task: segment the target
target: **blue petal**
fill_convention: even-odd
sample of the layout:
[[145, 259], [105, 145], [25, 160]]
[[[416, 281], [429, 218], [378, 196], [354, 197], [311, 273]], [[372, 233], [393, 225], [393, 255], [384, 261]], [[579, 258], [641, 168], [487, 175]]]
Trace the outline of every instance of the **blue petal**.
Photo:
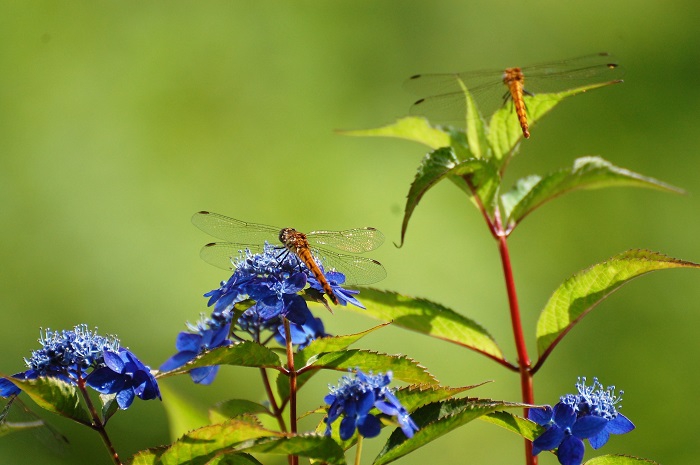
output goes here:
[[629, 432], [633, 430], [635, 426], [629, 419], [622, 414], [618, 413], [614, 419], [610, 420], [606, 428], [606, 431], [612, 434], [624, 434]]
[[[16, 386], [11, 382], [7, 379], [3, 378], [0, 381], [0, 396], [4, 397], [8, 397], [19, 394], [22, 390]], [[23, 379], [24, 377], [24, 373], [20, 373], [13, 375], [14, 378]], [[18, 376], [22, 374], [22, 377]]]
[[581, 439], [586, 439], [595, 436], [605, 429], [608, 422], [606, 418], [591, 415], [587, 415], [579, 418], [571, 429], [572, 434]]
[[113, 352], [108, 350], [104, 350], [104, 361], [107, 367], [113, 371], [117, 373], [122, 373], [125, 365], [122, 359], [119, 354]]
[[212, 366], [196, 368], [190, 371], [190, 375], [193, 381], [198, 384], [207, 385], [211, 384], [214, 380], [218, 372], [219, 366]]
[[116, 398], [118, 404], [121, 409], [127, 409], [132, 403], [135, 397], [134, 393], [132, 389], [126, 389], [117, 393]]
[[598, 449], [605, 445], [609, 439], [610, 435], [606, 429], [601, 431], [601, 432], [594, 436], [589, 438], [589, 442], [593, 449]]
[[557, 454], [559, 462], [563, 465], [580, 465], [584, 455], [585, 448], [582, 441], [574, 436], [567, 436], [558, 448]]
[[376, 437], [380, 433], [381, 429], [381, 422], [373, 415], [367, 415], [359, 421], [357, 425], [358, 431], [363, 437], [368, 438]]
[[415, 432], [416, 432], [420, 429], [417, 425], [408, 414], [403, 415], [399, 415], [398, 418], [399, 424], [403, 432], [408, 438], [412, 438]]
[[180, 332], [176, 339], [176, 349], [179, 351], [191, 351], [198, 352], [201, 345], [202, 336], [198, 334], [195, 334], [187, 332]]
[[552, 450], [558, 448], [565, 436], [564, 430], [555, 425], [553, 425], [533, 441], [533, 455], [537, 455], [541, 450]]
[[542, 408], [533, 408], [529, 409], [528, 415], [528, 419], [532, 421], [541, 426], [548, 426], [551, 422], [553, 418], [553, 410], [551, 406], [547, 405]]
[[576, 420], [576, 414], [572, 407], [559, 401], [554, 407], [553, 416], [554, 421], [556, 425], [563, 429], [571, 428], [575, 424]]
[[345, 416], [341, 421], [340, 428], [339, 433], [340, 431], [340, 437], [343, 441], [350, 439], [353, 435], [355, 431], [356, 421], [356, 416]]
[[112, 394], [122, 389], [125, 384], [125, 380], [123, 376], [106, 367], [102, 367], [93, 371], [86, 379], [86, 384], [102, 394]]
[[359, 394], [357, 404], [357, 411], [360, 416], [364, 416], [371, 410], [375, 403], [375, 396], [374, 392], [370, 390]]
[[196, 351], [181, 351], [174, 355], [160, 366], [159, 371], [169, 371], [180, 367], [196, 357], [199, 353]]

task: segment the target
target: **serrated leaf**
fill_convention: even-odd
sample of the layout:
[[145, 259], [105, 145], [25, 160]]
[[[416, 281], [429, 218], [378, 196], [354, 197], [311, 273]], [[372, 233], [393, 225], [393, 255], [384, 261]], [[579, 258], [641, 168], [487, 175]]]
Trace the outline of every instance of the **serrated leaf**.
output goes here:
[[487, 161], [475, 158], [459, 160], [452, 147], [442, 147], [427, 154], [421, 162], [408, 193], [401, 233], [401, 245], [403, 244], [405, 235], [410, 217], [424, 194], [441, 180], [448, 178], [453, 182], [463, 191], [471, 196], [475, 190], [488, 213], [493, 212], [493, 200], [500, 183], [495, 167]]
[[252, 452], [283, 455], [298, 455], [314, 459], [321, 460], [329, 464], [342, 465], [346, 464], [343, 450], [339, 445], [329, 437], [312, 434], [298, 436], [277, 438], [260, 441], [253, 446], [242, 449]]
[[189, 432], [179, 439], [160, 455], [160, 464], [165, 465], [178, 465], [187, 464], [197, 459], [207, 458], [214, 454], [231, 450], [237, 445], [244, 443], [247, 447], [252, 440], [269, 437], [280, 437], [284, 434], [268, 430], [253, 422], [242, 419], [234, 419], [220, 424], [206, 426]]
[[503, 411], [498, 411], [480, 417], [481, 420], [497, 425], [523, 437], [524, 438], [532, 441], [539, 436], [545, 431], [544, 427], [540, 426], [533, 422], [522, 417]]
[[[597, 156], [591, 156], [575, 159], [573, 166], [547, 175], [531, 186], [528, 192], [522, 196], [509, 214], [507, 224], [514, 225], [518, 223], [532, 211], [546, 202], [567, 192], [582, 189], [594, 189], [617, 186], [626, 186], [650, 188], [675, 193], [683, 193], [682, 189], [677, 188], [650, 177], [646, 177], [626, 169], [614, 166], [609, 162]], [[528, 187], [523, 184], [522, 188]], [[506, 203], [502, 197], [502, 202]]]
[[453, 387], [434, 385], [415, 384], [403, 387], [397, 390], [395, 394], [398, 399], [405, 408], [410, 412], [424, 405], [435, 402], [451, 398], [458, 394], [486, 384], [486, 382], [475, 385], [458, 387]]
[[380, 290], [373, 288], [363, 287], [358, 297], [366, 306], [366, 310], [347, 307], [353, 311], [385, 321], [391, 321], [395, 325], [423, 334], [460, 345], [484, 354], [493, 359], [503, 361], [503, 353], [487, 330], [474, 321], [446, 307], [428, 300], [399, 294], [394, 292]]
[[210, 460], [206, 461], [205, 465], [264, 465], [250, 454], [242, 453], [236, 452], [238, 453], [233, 453], [222, 455], [217, 456]]
[[167, 372], [159, 373], [156, 377], [161, 378], [185, 373], [195, 368], [218, 365], [227, 365], [253, 367], [266, 367], [270, 368], [280, 366], [280, 361], [278, 355], [270, 349], [254, 342], [246, 341], [229, 346], [219, 347], [201, 354], [196, 358], [183, 366]]
[[652, 271], [675, 268], [700, 268], [698, 264], [669, 257], [659, 253], [643, 249], [639, 250], [629, 250], [580, 272], [568, 279], [555, 291], [540, 316], [537, 325], [537, 344], [540, 357], [536, 366], [541, 364], [552, 349], [574, 325], [599, 303], [622, 285], [636, 277]]
[[[365, 331], [349, 335], [337, 336], [331, 336], [315, 339], [305, 348], [295, 354], [294, 359], [295, 368], [298, 369], [306, 365], [310, 358], [324, 352], [329, 352], [342, 351], [362, 338], [378, 329], [387, 325], [389, 323], [385, 323], [376, 326]], [[281, 399], [285, 400], [289, 397], [290, 391], [289, 377], [280, 373], [277, 378], [276, 382], [278, 394]], [[298, 390], [308, 379], [313, 374], [309, 373], [296, 381]]]
[[358, 130], [341, 130], [337, 131], [339, 134], [351, 136], [372, 137], [391, 137], [414, 141], [424, 144], [433, 149], [452, 145], [451, 137], [449, 133], [439, 128], [431, 126], [429, 122], [425, 118], [419, 117], [404, 117], [391, 124], [377, 128]]
[[658, 463], [652, 460], [640, 458], [632, 456], [622, 455], [605, 455], [603, 456], [596, 457], [586, 461], [584, 465], [655, 465], [659, 465]]
[[216, 403], [209, 411], [209, 419], [211, 423], [216, 423], [224, 421], [228, 419], [248, 414], [254, 415], [259, 414], [265, 414], [272, 415], [268, 408], [258, 403], [244, 399], [230, 399], [230, 400]]
[[116, 401], [116, 394], [100, 394], [99, 396], [102, 403], [102, 417], [105, 424], [119, 409], [118, 403]]
[[40, 407], [52, 412], [68, 418], [85, 425], [91, 425], [92, 421], [88, 413], [81, 405], [77, 387], [73, 384], [66, 382], [54, 377], [41, 377], [33, 379], [20, 380], [12, 377], [5, 377], [27, 394]]
[[190, 399], [184, 397], [164, 383], [159, 385], [163, 399], [162, 404], [168, 420], [169, 434], [170, 439], [173, 441], [187, 432], [207, 424], [207, 417], [202, 410], [195, 407]]
[[466, 424], [475, 419], [498, 410], [510, 408], [523, 408], [524, 404], [513, 403], [483, 399], [456, 399], [427, 405], [412, 413], [411, 417], [420, 428], [409, 440], [400, 429], [396, 429], [389, 438], [383, 449], [374, 461], [374, 465], [380, 465], [389, 463]]
[[158, 447], [152, 448], [137, 452], [134, 456], [129, 459], [127, 463], [130, 465], [160, 465], [160, 457], [165, 450], [167, 450], [167, 446], [162, 446]]
[[542, 178], [538, 175], [531, 175], [517, 180], [513, 187], [508, 191], [501, 195], [501, 203], [503, 207], [503, 217], [509, 218], [513, 209], [522, 199]]
[[346, 371], [360, 367], [364, 371], [383, 372], [392, 371], [394, 378], [411, 384], [438, 384], [437, 380], [422, 366], [412, 359], [404, 355], [393, 355], [356, 349], [325, 353], [310, 362], [304, 369], [308, 370], [329, 369], [341, 371]]
[[[488, 139], [492, 148], [494, 157], [498, 162], [499, 166], [505, 165], [514, 153], [517, 145], [523, 136], [520, 125], [513, 109], [513, 105], [505, 105], [493, 114], [489, 123]], [[587, 85], [556, 93], [544, 93], [531, 96], [526, 95], [524, 98], [527, 111], [528, 125], [532, 126], [559, 103], [564, 99], [584, 92], [622, 82], [619, 80]]]

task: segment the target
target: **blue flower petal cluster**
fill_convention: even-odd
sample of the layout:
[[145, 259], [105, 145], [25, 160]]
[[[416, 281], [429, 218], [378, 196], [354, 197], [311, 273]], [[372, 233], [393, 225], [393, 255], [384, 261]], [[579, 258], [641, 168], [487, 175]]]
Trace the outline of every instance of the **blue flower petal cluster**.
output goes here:
[[[309, 284], [316, 283], [313, 273], [293, 254], [266, 243], [262, 253], [254, 254], [247, 250], [233, 264], [236, 270], [228, 280], [221, 282], [220, 287], [205, 294], [209, 298], [208, 305], [214, 307], [210, 317], [202, 319], [197, 325], [189, 327], [189, 331], [179, 333], [176, 342], [177, 353], [161, 365], [160, 371], [168, 371], [181, 367], [204, 352], [245, 339], [245, 334], [254, 341], [263, 343], [262, 333], [268, 331], [280, 344], [285, 345], [284, 317], [290, 321], [292, 343], [302, 349], [315, 339], [327, 336], [321, 319], [313, 316], [305, 300], [299, 293]], [[219, 366], [195, 368], [189, 374], [197, 384], [210, 384], [215, 379]], [[351, 296], [358, 291], [346, 291], [339, 286], [345, 279], [341, 273], [328, 273], [338, 292], [340, 301], [361, 304]], [[235, 320], [234, 305], [249, 299], [255, 302]], [[341, 290], [347, 293], [340, 295]]]
[[[146, 400], [161, 396], [155, 379], [148, 368], [131, 352], [121, 347], [118, 339], [113, 336], [105, 337], [83, 325], [75, 326], [72, 330], [54, 331], [48, 329], [42, 332], [39, 341], [43, 348], [33, 351], [31, 357], [25, 360], [28, 370], [12, 376], [17, 379], [35, 379], [39, 377], [55, 377], [69, 383], [75, 384], [84, 379], [86, 384], [103, 393], [115, 394], [120, 407], [124, 409], [128, 407], [136, 396]], [[5, 378], [0, 383], [0, 396], [6, 397], [18, 394], [22, 391]], [[110, 385], [108, 393], [103, 386]], [[109, 375], [108, 371], [119, 374]]]
[[557, 449], [557, 456], [561, 465], [580, 465], [583, 459], [585, 449], [583, 441], [586, 438], [594, 449], [600, 448], [608, 441], [610, 434], [624, 434], [634, 429], [632, 422], [619, 412], [623, 391], [616, 395], [614, 385], [604, 389], [601, 383], [595, 377], [591, 386], [586, 386], [586, 377], [580, 378], [576, 385], [579, 394], [569, 394], [562, 396], [554, 408], [547, 406], [542, 409], [529, 409], [529, 419], [546, 428], [545, 432], [533, 441], [533, 455], [537, 455], [540, 451]]
[[121, 409], [127, 409], [132, 403], [136, 396], [144, 400], [149, 400], [161, 397], [157, 382], [151, 373], [149, 367], [145, 366], [133, 353], [121, 347], [118, 352], [104, 350], [104, 358], [105, 366], [96, 369], [87, 377], [86, 384], [102, 394], [115, 394], [117, 403]]
[[365, 374], [358, 369], [354, 377], [343, 376], [338, 386], [330, 388], [330, 393], [323, 400], [329, 405], [328, 414], [325, 420], [327, 426], [325, 434], [330, 436], [332, 423], [342, 416], [339, 433], [342, 440], [347, 440], [351, 438], [356, 430], [361, 436], [369, 438], [377, 436], [381, 428], [381, 424], [378, 418], [369, 412], [375, 407], [384, 414], [395, 417], [405, 435], [410, 438], [419, 428], [411, 418], [407, 410], [401, 404], [388, 386], [391, 381], [392, 373]]

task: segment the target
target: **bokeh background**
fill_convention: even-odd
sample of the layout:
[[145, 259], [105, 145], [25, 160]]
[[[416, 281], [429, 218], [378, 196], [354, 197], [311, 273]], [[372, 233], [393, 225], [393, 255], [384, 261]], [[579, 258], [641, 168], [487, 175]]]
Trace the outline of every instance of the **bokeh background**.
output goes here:
[[[431, 191], [415, 212], [403, 249], [396, 249], [406, 191], [425, 148], [405, 141], [349, 138], [335, 134], [333, 129], [375, 127], [405, 115], [414, 97], [401, 88], [410, 74], [508, 67], [608, 51], [625, 67], [625, 83], [569, 99], [538, 124], [509, 168], [508, 180], [569, 166], [575, 157], [597, 154], [619, 165], [687, 189], [686, 197], [629, 188], [577, 193], [550, 203], [527, 219], [509, 240], [530, 349], [534, 353], [534, 326], [538, 313], [558, 284], [576, 271], [630, 248], [642, 247], [700, 262], [699, 104], [700, 44], [697, 1], [618, 1], [344, 1], [327, 2], [217, 1], [195, 2], [0, 2], [0, 316], [0, 372], [21, 371], [23, 358], [36, 348], [39, 328], [63, 329], [82, 322], [118, 336], [147, 363], [155, 368], [174, 352], [175, 335], [207, 308], [201, 295], [227, 276], [198, 259], [198, 249], [211, 239], [189, 224], [193, 212], [206, 209], [245, 220], [310, 230], [373, 226], [383, 230], [390, 241], [372, 256], [382, 261], [390, 275], [380, 287], [433, 299], [473, 318], [490, 329], [511, 359], [515, 359], [497, 250], [479, 215], [449, 182]], [[637, 424], [636, 432], [613, 439], [601, 453], [628, 453], [667, 463], [697, 463], [695, 409], [698, 381], [700, 274], [686, 269], [643, 276], [604, 302], [567, 336], [536, 378], [536, 401], [550, 404], [572, 389], [578, 375], [595, 376], [626, 391], [623, 412]], [[415, 357], [447, 385], [462, 385], [494, 380], [473, 395], [518, 401], [518, 376], [472, 352], [393, 327], [368, 336], [359, 346]], [[474, 422], [419, 450], [401, 463], [523, 463], [520, 438], [487, 423]], [[111, 464], [97, 435], [49, 414], [50, 420], [68, 436], [72, 444], [59, 454], [43, 449], [29, 433], [0, 438], [0, 464]], [[124, 459], [144, 448], [168, 442], [167, 417], [160, 402], [139, 402], [110, 422], [109, 429]], [[213, 402], [233, 397], [263, 397], [256, 371], [228, 368], [210, 387], [195, 386], [185, 377], [162, 383], [203, 411]], [[347, 333], [372, 327], [375, 321], [341, 309], [330, 315], [317, 308], [332, 333]], [[303, 389], [301, 409], [319, 406], [327, 385], [339, 376], [330, 373]], [[374, 440], [365, 446], [368, 461], [384, 441]], [[556, 464], [554, 456], [544, 456], [542, 464]]]

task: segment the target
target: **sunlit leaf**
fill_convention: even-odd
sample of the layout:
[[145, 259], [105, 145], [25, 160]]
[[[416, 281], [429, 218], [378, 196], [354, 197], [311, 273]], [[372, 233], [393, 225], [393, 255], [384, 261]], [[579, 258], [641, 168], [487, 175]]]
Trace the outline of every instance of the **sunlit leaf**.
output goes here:
[[481, 115], [470, 93], [464, 84], [460, 79], [459, 83], [463, 90], [466, 106], [466, 128], [467, 144], [472, 155], [479, 159], [490, 157], [490, 148], [486, 133], [485, 125]]
[[192, 431], [186, 434], [179, 439], [160, 455], [160, 463], [164, 465], [176, 465], [192, 463], [194, 460], [208, 458], [221, 451], [233, 450], [236, 445], [249, 445], [251, 440], [270, 437], [280, 437], [284, 434], [268, 430], [257, 424], [243, 419], [234, 419], [220, 424], [206, 426]]
[[216, 403], [209, 411], [209, 419], [211, 423], [223, 422], [228, 419], [248, 414], [254, 415], [261, 414], [265, 414], [272, 415], [268, 408], [258, 403], [244, 399], [230, 399], [230, 400]]
[[359, 368], [363, 371], [383, 372], [392, 371], [394, 379], [414, 384], [437, 384], [437, 380], [422, 366], [412, 359], [404, 355], [393, 355], [355, 349], [325, 353], [310, 361], [306, 367], [315, 370], [323, 368], [341, 371], [346, 371]]
[[647, 250], [629, 250], [580, 272], [565, 281], [553, 294], [540, 316], [537, 325], [537, 343], [540, 359], [537, 363], [538, 367], [552, 349], [575, 324], [600, 302], [621, 286], [636, 277], [652, 271], [675, 268], [700, 268], [698, 264], [673, 258]]
[[[521, 128], [512, 105], [505, 105], [492, 115], [489, 125], [488, 138], [495, 158], [499, 166], [506, 164], [515, 151], [517, 145], [523, 136]], [[619, 80], [587, 85], [556, 93], [543, 93], [532, 96], [524, 96], [529, 126], [531, 127], [540, 119], [564, 99], [591, 90], [623, 82]]]
[[501, 204], [503, 208], [503, 218], [509, 218], [513, 209], [532, 189], [542, 178], [538, 175], [531, 175], [517, 180], [513, 187], [508, 191], [501, 195]]
[[390, 321], [395, 325], [469, 348], [497, 360], [503, 360], [503, 353], [491, 335], [481, 325], [446, 307], [425, 299], [403, 295], [393, 292], [363, 287], [358, 297], [366, 306], [366, 310], [347, 307], [358, 313], [376, 318], [382, 321]]
[[584, 465], [659, 465], [657, 462], [647, 459], [624, 455], [606, 455], [602, 456], [596, 457], [585, 462]]
[[[626, 169], [617, 167], [602, 158], [592, 156], [577, 159], [571, 168], [563, 169], [545, 176], [533, 185], [534, 178], [529, 178], [518, 186], [518, 201], [509, 212], [507, 224], [512, 225], [517, 224], [528, 214], [547, 201], [570, 191], [582, 189], [594, 189], [617, 186], [626, 186], [650, 188], [669, 192], [682, 193], [682, 190], [652, 178], [644, 176]], [[503, 203], [511, 202], [515, 198], [507, 199], [502, 199]], [[521, 192], [528, 188], [527, 192]]]
[[229, 346], [219, 347], [204, 353], [183, 366], [167, 372], [159, 373], [157, 377], [166, 377], [185, 373], [195, 368], [208, 366], [221, 365], [228, 365], [252, 367], [275, 367], [280, 365], [279, 357], [274, 351], [254, 342], [247, 341]]
[[210, 460], [206, 461], [204, 465], [264, 465], [250, 454], [237, 452], [235, 453], [229, 453], [222, 455], [216, 456]]
[[159, 385], [163, 399], [162, 404], [168, 420], [169, 436], [173, 441], [185, 433], [208, 423], [208, 419], [202, 408], [198, 409], [192, 404], [191, 399], [181, 396], [178, 392], [172, 389], [166, 384], [162, 382]]
[[408, 194], [401, 231], [401, 244], [403, 244], [408, 224], [413, 212], [424, 194], [441, 180], [448, 178], [456, 184], [461, 190], [470, 195], [475, 191], [489, 213], [493, 212], [493, 200], [499, 185], [499, 179], [495, 169], [488, 161], [474, 158], [463, 160], [459, 160], [452, 147], [444, 147], [435, 150], [426, 155], [422, 160]]
[[517, 415], [503, 411], [498, 411], [480, 417], [481, 420], [497, 425], [523, 437], [524, 438], [532, 441], [544, 432], [545, 428], [535, 423]]
[[451, 137], [448, 132], [439, 128], [431, 126], [429, 122], [425, 118], [419, 117], [404, 117], [391, 124], [377, 128], [360, 130], [341, 130], [336, 131], [342, 135], [368, 137], [389, 137], [405, 139], [421, 143], [433, 149], [452, 145]]
[[55, 377], [42, 377], [34, 379], [20, 380], [10, 377], [6, 377], [10, 381], [18, 387], [30, 397], [36, 404], [45, 409], [71, 419], [77, 422], [87, 425], [91, 425], [91, 419], [88, 413], [81, 405], [77, 387], [74, 384], [65, 382]]
[[343, 450], [332, 438], [313, 434], [307, 434], [299, 436], [273, 438], [258, 442], [254, 445], [245, 448], [246, 451], [270, 454], [287, 455], [298, 455], [314, 459], [320, 460], [329, 464], [342, 465], [346, 464]]
[[407, 438], [399, 428], [394, 431], [373, 463], [377, 465], [389, 463], [468, 423], [473, 420], [495, 411], [511, 408], [522, 408], [524, 404], [511, 403], [486, 399], [455, 399], [427, 405], [412, 413], [411, 417], [420, 428], [411, 439]]

